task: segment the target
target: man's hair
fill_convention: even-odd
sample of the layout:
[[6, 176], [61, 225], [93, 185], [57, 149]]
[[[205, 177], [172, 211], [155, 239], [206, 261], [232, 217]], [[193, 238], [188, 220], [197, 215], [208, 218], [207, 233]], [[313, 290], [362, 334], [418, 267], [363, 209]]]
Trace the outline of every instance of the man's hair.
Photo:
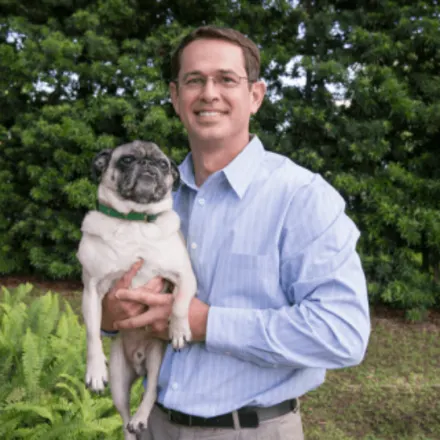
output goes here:
[[241, 47], [244, 58], [246, 73], [250, 82], [259, 80], [260, 68], [260, 53], [258, 48], [255, 43], [238, 31], [230, 28], [225, 28], [207, 25], [195, 29], [184, 37], [172, 55], [171, 60], [171, 78], [173, 82], [177, 79], [181, 65], [181, 56], [185, 47], [194, 41], [205, 39], [226, 41]]

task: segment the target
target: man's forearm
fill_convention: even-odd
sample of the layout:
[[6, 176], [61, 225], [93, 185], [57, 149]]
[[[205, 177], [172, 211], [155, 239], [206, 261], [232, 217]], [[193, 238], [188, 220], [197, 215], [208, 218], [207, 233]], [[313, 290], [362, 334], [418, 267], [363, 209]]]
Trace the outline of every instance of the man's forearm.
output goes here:
[[344, 316], [335, 316], [334, 310], [322, 308], [319, 303], [311, 303], [311, 309], [306, 306], [299, 306], [284, 307], [277, 310], [212, 308], [206, 339], [206, 346], [209, 351], [231, 355], [245, 361], [254, 363], [263, 367], [322, 368], [330, 369], [344, 367], [358, 364], [364, 356], [369, 334], [369, 319], [361, 309], [352, 308], [356, 326], [344, 320]]
[[207, 323], [209, 312], [210, 306], [196, 298], [193, 298], [190, 305], [189, 312], [189, 320], [192, 336], [192, 340], [195, 342], [201, 342], [206, 339]]

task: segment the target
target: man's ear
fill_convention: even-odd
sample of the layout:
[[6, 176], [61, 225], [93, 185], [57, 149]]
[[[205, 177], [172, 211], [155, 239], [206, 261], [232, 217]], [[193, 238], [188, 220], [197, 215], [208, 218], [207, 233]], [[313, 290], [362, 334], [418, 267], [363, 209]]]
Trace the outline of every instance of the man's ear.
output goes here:
[[262, 103], [266, 93], [266, 84], [262, 81], [258, 81], [252, 84], [250, 93], [251, 97], [251, 113], [254, 114], [258, 111]]
[[173, 179], [173, 185], [172, 189], [173, 191], [177, 191], [180, 185], [180, 173], [176, 163], [172, 160], [170, 160], [171, 168], [171, 172]]
[[172, 81], [169, 85], [169, 91], [173, 107], [177, 115], [179, 115], [178, 95], [178, 86], [177, 82]]
[[92, 162], [92, 179], [96, 182], [98, 182], [103, 174], [107, 168], [113, 151], [112, 149], [105, 149], [98, 153], [95, 157]]

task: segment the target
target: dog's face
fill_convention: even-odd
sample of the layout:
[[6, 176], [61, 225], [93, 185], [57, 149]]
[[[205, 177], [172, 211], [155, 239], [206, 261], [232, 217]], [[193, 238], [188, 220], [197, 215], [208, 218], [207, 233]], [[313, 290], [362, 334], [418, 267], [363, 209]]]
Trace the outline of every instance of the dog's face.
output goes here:
[[135, 141], [119, 146], [112, 150], [104, 150], [97, 154], [93, 161], [93, 175], [100, 179], [100, 184], [114, 191], [123, 199], [130, 200], [140, 204], [146, 204], [159, 202], [174, 188], [178, 186], [180, 179], [179, 172], [176, 165], [163, 153], [157, 145], [151, 142]]

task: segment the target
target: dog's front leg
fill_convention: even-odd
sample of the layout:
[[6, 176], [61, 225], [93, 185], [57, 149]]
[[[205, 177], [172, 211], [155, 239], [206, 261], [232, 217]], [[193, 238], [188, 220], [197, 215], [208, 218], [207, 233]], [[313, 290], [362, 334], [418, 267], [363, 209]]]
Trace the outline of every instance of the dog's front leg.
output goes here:
[[178, 350], [184, 347], [186, 343], [191, 340], [191, 332], [188, 317], [189, 305], [196, 292], [197, 286], [196, 279], [191, 269], [190, 269], [179, 275], [174, 287], [173, 292], [174, 299], [172, 311], [170, 319], [169, 330], [169, 335], [174, 349]]
[[122, 418], [124, 427], [124, 436], [125, 440], [136, 440], [136, 435], [129, 432], [126, 428], [130, 420], [130, 392], [132, 384], [137, 377], [137, 374], [132, 366], [127, 360], [124, 352], [122, 339], [120, 336], [112, 343], [110, 359], [110, 385], [112, 397], [115, 406]]
[[86, 277], [88, 278], [84, 285], [82, 305], [82, 309], [87, 335], [87, 359], [86, 386], [96, 392], [103, 391], [108, 381], [108, 376], [106, 364], [106, 360], [103, 349], [100, 334], [100, 330], [102, 311], [101, 299], [97, 290], [97, 282], [94, 278]]
[[134, 434], [140, 435], [147, 427], [148, 418], [150, 414], [157, 397], [157, 390], [158, 378], [161, 364], [164, 353], [164, 348], [165, 346], [161, 340], [152, 340], [145, 361], [147, 373], [147, 386], [144, 393], [142, 401], [137, 411], [127, 426], [128, 431]]

